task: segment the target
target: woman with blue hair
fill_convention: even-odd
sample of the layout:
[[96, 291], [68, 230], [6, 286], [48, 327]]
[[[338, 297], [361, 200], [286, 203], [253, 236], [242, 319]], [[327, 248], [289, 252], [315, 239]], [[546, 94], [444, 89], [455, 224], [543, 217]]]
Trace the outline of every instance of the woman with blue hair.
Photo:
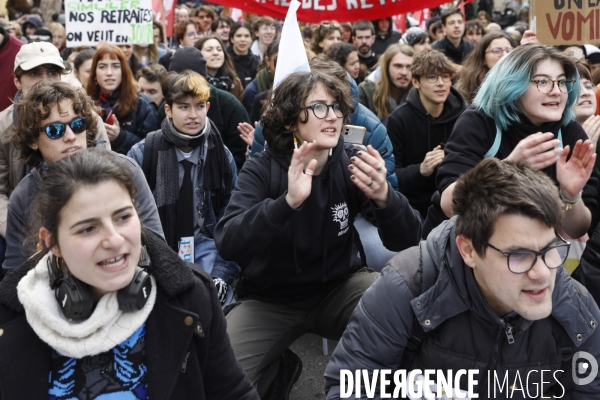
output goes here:
[[528, 44], [519, 47], [503, 58], [491, 69], [474, 98], [472, 107], [465, 111], [457, 122], [445, 149], [446, 155], [439, 169], [436, 182], [441, 196], [441, 208], [446, 216], [452, 216], [452, 195], [455, 182], [459, 176], [472, 168], [485, 158], [490, 157], [525, 162], [533, 168], [546, 172], [557, 184], [565, 211], [562, 222], [562, 229], [572, 238], [579, 238], [589, 230], [597, 206], [598, 182], [598, 171], [593, 169], [596, 158], [593, 145], [576, 119], [572, 107], [580, 93], [579, 75], [573, 60], [553, 47], [539, 44]]

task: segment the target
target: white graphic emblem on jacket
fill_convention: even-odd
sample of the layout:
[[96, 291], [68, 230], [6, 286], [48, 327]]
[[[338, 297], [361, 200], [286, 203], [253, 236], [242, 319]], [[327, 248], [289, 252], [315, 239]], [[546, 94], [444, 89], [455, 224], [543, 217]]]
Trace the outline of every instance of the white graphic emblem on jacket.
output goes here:
[[346, 232], [348, 228], [348, 221], [349, 211], [346, 203], [344, 201], [343, 203], [336, 205], [332, 207], [333, 215], [333, 222], [340, 222], [340, 232], [338, 236]]

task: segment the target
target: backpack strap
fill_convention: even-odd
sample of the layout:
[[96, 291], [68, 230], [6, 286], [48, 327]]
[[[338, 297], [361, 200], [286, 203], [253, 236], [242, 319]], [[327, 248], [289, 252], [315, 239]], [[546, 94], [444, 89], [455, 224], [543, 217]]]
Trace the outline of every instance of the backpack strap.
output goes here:
[[[493, 143], [491, 147], [485, 154], [483, 158], [495, 157], [500, 147], [502, 139], [502, 132], [499, 126], [496, 124], [496, 135]], [[561, 144], [556, 147], [558, 148], [563, 148], [562, 129], [559, 129], [557, 137]]]
[[150, 189], [153, 193], [156, 185], [156, 175], [158, 160], [159, 147], [162, 136], [162, 132], [159, 130], [150, 133], [146, 136], [143, 160], [142, 163], [142, 169]]

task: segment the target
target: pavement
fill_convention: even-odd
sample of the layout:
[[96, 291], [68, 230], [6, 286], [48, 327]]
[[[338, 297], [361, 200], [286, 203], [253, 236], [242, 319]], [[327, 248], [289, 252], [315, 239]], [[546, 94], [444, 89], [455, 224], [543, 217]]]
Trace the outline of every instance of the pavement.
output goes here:
[[323, 345], [321, 337], [313, 334], [306, 334], [297, 340], [290, 348], [302, 359], [303, 367], [301, 375], [291, 391], [290, 400], [304, 400], [325, 399], [326, 397], [323, 389], [324, 385], [324, 380], [323, 375], [331, 354], [338, 343], [329, 339], [328, 344], [328, 355], [323, 355]]

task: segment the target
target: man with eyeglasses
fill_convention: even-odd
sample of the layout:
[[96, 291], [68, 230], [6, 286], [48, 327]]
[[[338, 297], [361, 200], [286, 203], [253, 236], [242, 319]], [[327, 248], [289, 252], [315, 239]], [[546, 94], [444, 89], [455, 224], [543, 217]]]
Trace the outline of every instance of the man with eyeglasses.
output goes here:
[[[472, 380], [464, 376], [456, 386], [452, 378], [453, 389], [466, 390], [469, 383], [480, 398], [550, 398], [597, 399], [600, 392], [600, 376], [597, 369], [583, 373], [586, 366], [578, 362], [583, 353], [588, 366], [597, 364], [600, 354], [600, 310], [585, 287], [571, 278], [562, 265], [567, 257], [570, 245], [557, 233], [564, 210], [557, 188], [545, 173], [531, 169], [525, 164], [489, 158], [459, 178], [454, 193], [455, 217], [441, 224], [418, 246], [404, 251], [392, 259], [378, 280], [363, 295], [344, 334], [335, 351], [325, 372], [327, 400], [340, 398], [340, 370], [392, 370], [441, 370], [446, 379], [460, 370], [476, 370]], [[381, 398], [379, 381], [373, 398]], [[386, 386], [389, 393], [394, 386], [393, 381]]]
[[[35, 42], [21, 46], [14, 60], [14, 66], [13, 73], [9, 75], [13, 82], [8, 87], [14, 86], [18, 90], [13, 101], [17, 103], [36, 83], [44, 81], [50, 83], [60, 81], [62, 75], [67, 73], [62, 59], [57, 48], [50, 42]], [[23, 159], [19, 158], [19, 152], [7, 138], [9, 133], [17, 123], [17, 107], [13, 104], [0, 113], [0, 237], [0, 263], [4, 258], [4, 238], [6, 234], [7, 207], [9, 198], [14, 189], [26, 174], [26, 167]], [[96, 140], [104, 142], [106, 148], [110, 149], [110, 144], [103, 123], [99, 123]], [[96, 117], [101, 121], [100, 116]]]
[[253, 25], [253, 31], [256, 38], [252, 44], [250, 50], [255, 56], [259, 57], [261, 62], [268, 46], [277, 37], [278, 31], [276, 22], [273, 18], [266, 16], [257, 18]]
[[406, 103], [395, 109], [387, 120], [388, 135], [393, 145], [396, 168], [400, 190], [408, 199], [412, 207], [418, 210], [424, 220], [431, 202], [431, 197], [436, 190], [435, 181], [437, 169], [444, 156], [444, 146], [448, 139], [456, 121], [466, 107], [466, 103], [458, 91], [452, 87], [451, 80], [456, 72], [452, 62], [440, 52], [435, 50], [428, 50], [414, 56], [411, 68], [413, 88], [409, 92]]
[[474, 50], [475, 46], [470, 42], [463, 38], [465, 28], [464, 17], [459, 8], [454, 7], [446, 10], [441, 14], [441, 21], [447, 35], [442, 39], [436, 41], [432, 44], [432, 48], [441, 51], [451, 60], [455, 63], [461, 65], [468, 55]]

